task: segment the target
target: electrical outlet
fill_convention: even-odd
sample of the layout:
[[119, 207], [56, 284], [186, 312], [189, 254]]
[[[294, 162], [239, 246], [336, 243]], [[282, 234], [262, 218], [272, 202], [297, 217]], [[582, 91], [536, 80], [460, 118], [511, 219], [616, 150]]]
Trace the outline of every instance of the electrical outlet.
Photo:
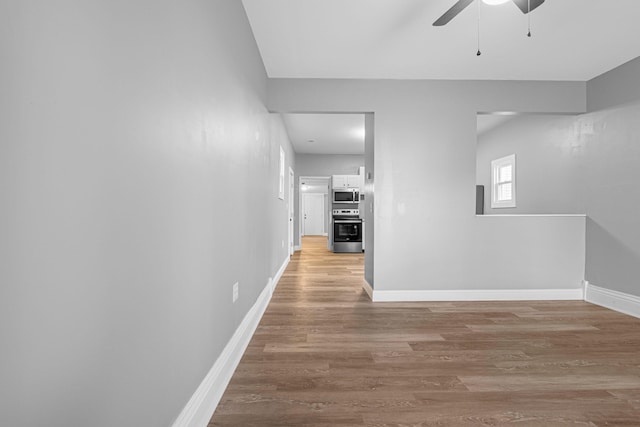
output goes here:
[[239, 296], [239, 284], [237, 281], [233, 286], [233, 302], [235, 303], [237, 300]]
[[284, 240], [282, 240], [281, 245], [282, 248], [284, 248]]

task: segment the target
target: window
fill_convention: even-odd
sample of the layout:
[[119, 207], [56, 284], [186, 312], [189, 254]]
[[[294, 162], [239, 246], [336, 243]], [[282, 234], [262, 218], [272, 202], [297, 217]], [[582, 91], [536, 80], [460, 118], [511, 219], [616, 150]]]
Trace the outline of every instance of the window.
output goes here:
[[516, 169], [515, 154], [491, 161], [492, 177], [492, 191], [491, 208], [511, 208], [516, 207]]

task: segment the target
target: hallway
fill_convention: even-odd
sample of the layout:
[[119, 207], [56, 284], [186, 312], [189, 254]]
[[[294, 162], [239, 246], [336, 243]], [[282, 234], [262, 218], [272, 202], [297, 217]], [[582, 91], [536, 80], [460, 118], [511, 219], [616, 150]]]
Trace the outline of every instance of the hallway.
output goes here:
[[363, 254], [334, 254], [326, 250], [326, 237], [304, 237], [303, 250], [293, 256], [254, 335], [214, 415], [209, 426], [493, 426], [636, 425], [640, 415], [640, 320], [587, 303], [577, 302], [372, 303], [363, 289]]

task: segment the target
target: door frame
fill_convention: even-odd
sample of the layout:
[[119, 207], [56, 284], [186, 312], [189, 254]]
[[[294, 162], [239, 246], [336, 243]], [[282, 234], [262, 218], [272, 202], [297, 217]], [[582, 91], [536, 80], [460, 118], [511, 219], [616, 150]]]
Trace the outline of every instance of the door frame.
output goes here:
[[[298, 232], [300, 249], [302, 249], [303, 223], [303, 207], [302, 196], [303, 192], [301, 186], [302, 188], [302, 182], [306, 179], [323, 179], [327, 181], [327, 189], [328, 193], [327, 197], [328, 203], [327, 209], [330, 210], [331, 208], [331, 190], [330, 186], [331, 176], [299, 176], [297, 186], [299, 197], [297, 221], [298, 219]], [[331, 219], [329, 212], [325, 212], [325, 215], [329, 215], [327, 218]], [[331, 228], [332, 224], [330, 222], [327, 228]]]
[[295, 214], [295, 205], [294, 201], [295, 195], [295, 185], [294, 172], [291, 166], [289, 166], [289, 199], [288, 210], [287, 214], [288, 222], [289, 250], [289, 256], [293, 255], [295, 250], [295, 238], [294, 234], [295, 226], [294, 228]]

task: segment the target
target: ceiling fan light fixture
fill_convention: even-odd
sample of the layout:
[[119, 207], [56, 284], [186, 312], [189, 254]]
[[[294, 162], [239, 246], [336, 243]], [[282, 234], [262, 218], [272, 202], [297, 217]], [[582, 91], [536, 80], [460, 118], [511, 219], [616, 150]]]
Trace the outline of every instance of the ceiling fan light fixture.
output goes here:
[[501, 5], [511, 0], [482, 0], [485, 4], [490, 5]]

